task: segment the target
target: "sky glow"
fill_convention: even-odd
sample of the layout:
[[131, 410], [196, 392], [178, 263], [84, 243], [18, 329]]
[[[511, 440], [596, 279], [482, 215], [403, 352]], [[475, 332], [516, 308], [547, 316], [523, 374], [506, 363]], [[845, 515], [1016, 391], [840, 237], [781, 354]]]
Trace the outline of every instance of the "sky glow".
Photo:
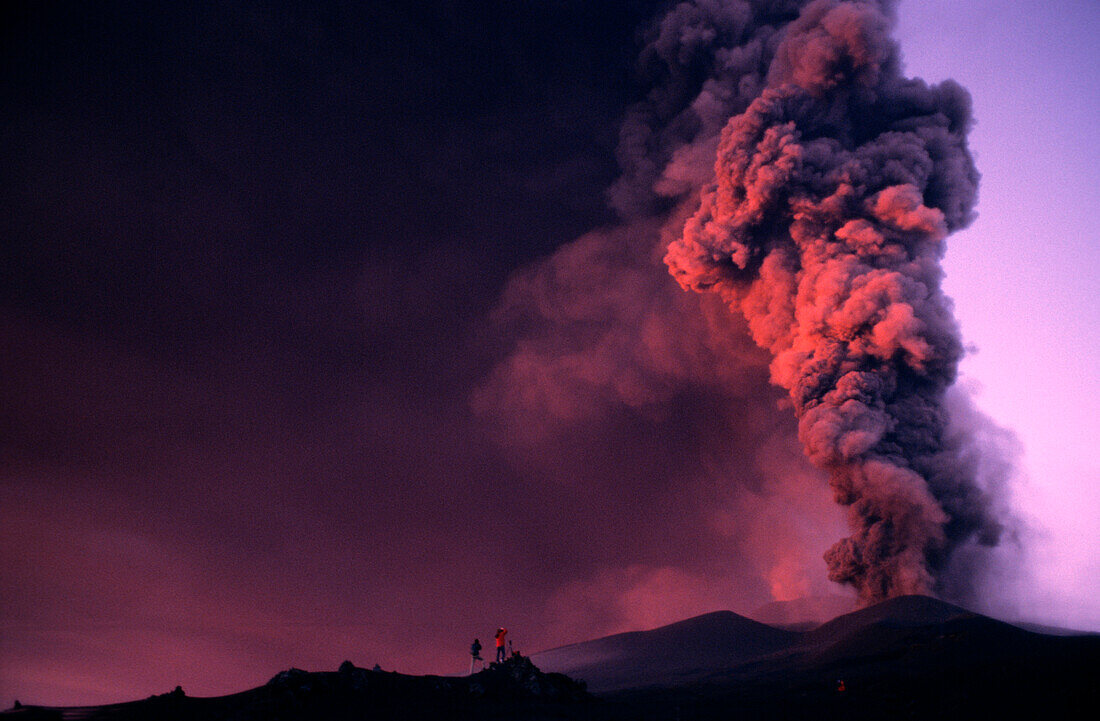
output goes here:
[[[461, 673], [471, 639], [504, 624], [526, 652], [724, 608], [745, 614], [770, 601], [832, 591], [821, 556], [846, 528], [822, 474], [803, 458], [789, 401], [767, 381], [767, 358], [717, 304], [681, 291], [659, 261], [620, 250], [661, 230], [653, 220], [622, 223], [608, 207], [623, 116], [642, 93], [634, 58], [657, 3], [487, 3], [473, 14], [442, 4], [305, 9], [280, 2], [193, 14], [127, 2], [97, 4], [80, 16], [30, 2], [13, 20], [0, 104], [0, 234], [0, 410], [0, 703], [93, 704], [140, 698], [182, 685], [190, 695], [222, 695], [260, 684], [285, 667], [333, 671], [342, 660], [414, 673]], [[982, 177], [975, 223], [948, 238], [945, 285], [968, 346], [960, 384], [1002, 430], [987, 429], [993, 442], [1020, 457], [1013, 479], [1015, 509], [1028, 523], [1015, 571], [986, 599], [988, 610], [1057, 625], [1100, 631], [1100, 133], [1100, 5], [1090, 1], [902, 0], [896, 30], [908, 76], [957, 80], [972, 94], [976, 124], [969, 141]]]

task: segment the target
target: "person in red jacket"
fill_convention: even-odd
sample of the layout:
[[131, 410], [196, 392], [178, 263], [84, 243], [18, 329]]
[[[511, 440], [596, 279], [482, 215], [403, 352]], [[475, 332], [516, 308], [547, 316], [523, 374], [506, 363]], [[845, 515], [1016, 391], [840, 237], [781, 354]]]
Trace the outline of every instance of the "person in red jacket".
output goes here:
[[496, 659], [498, 663], [505, 661], [505, 638], [508, 630], [500, 626], [497, 631], [495, 636], [496, 644], [496, 652], [497, 656]]

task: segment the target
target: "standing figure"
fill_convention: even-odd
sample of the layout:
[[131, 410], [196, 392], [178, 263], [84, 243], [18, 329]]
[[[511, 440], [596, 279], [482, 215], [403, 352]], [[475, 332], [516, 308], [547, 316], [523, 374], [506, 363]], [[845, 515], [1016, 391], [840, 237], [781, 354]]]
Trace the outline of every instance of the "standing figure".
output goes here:
[[482, 648], [479, 639], [475, 638], [470, 648], [471, 657], [470, 674], [472, 674], [474, 670], [475, 662], [480, 661], [485, 662], [480, 656], [480, 652]]
[[505, 637], [507, 633], [507, 629], [500, 627], [497, 631], [495, 636], [496, 646], [496, 660], [498, 664], [504, 661], [506, 656], [505, 647]]

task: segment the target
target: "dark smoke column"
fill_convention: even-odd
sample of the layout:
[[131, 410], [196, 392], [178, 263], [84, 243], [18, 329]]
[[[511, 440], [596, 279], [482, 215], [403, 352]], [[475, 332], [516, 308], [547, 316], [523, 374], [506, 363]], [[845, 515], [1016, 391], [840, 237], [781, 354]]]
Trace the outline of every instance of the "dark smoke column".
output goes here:
[[684, 288], [716, 291], [747, 318], [754, 340], [773, 354], [772, 380], [788, 390], [798, 415], [800, 438], [811, 461], [828, 471], [837, 502], [848, 506], [852, 533], [826, 553], [830, 579], [853, 585], [866, 603], [901, 594], [935, 592], [954, 551], [967, 541], [996, 545], [1000, 530], [966, 461], [968, 441], [946, 434], [945, 390], [954, 382], [962, 348], [950, 303], [940, 290], [945, 236], [970, 222], [979, 180], [965, 141], [971, 123], [968, 93], [951, 80], [935, 86], [903, 76], [887, 3], [820, 0], [805, 5], [798, 18], [783, 28], [762, 88], [744, 112], [730, 119], [721, 134], [713, 184], [703, 189], [697, 210], [668, 250], [665, 262]]

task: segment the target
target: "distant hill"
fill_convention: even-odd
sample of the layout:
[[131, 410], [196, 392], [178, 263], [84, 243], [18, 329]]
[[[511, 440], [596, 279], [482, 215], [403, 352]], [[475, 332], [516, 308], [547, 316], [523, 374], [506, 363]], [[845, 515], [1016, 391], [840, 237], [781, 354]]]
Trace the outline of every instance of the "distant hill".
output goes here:
[[658, 685], [669, 685], [692, 678], [702, 672], [731, 667], [788, 648], [800, 640], [800, 634], [766, 625], [727, 611], [707, 614], [648, 631], [623, 633], [534, 654], [531, 658], [541, 668], [583, 679], [594, 692]]
[[[839, 679], [860, 687], [867, 678], [879, 678], [878, 684], [907, 686], [921, 680], [942, 695], [949, 688], [972, 699], [990, 695], [992, 704], [1021, 691], [1010, 684], [1001, 693], [999, 674], [1040, 692], [1043, 688], [1085, 692], [1094, 687], [1091, 679], [1100, 673], [1100, 637], [1082, 634], [1060, 637], [1035, 633], [926, 596], [904, 596], [840, 616], [805, 632], [774, 628], [728, 612], [713, 613], [648, 631], [620, 634], [534, 654], [532, 659], [543, 668], [586, 681], [592, 691], [620, 698], [645, 698], [647, 706], [689, 695], [695, 699], [738, 689], [756, 689], [765, 697], [781, 688], [806, 687], [807, 700], [828, 691]], [[957, 685], [948, 685], [944, 674], [958, 674]], [[811, 703], [829, 701], [828, 694]]]
[[894, 598], [873, 606], [842, 615], [804, 634], [800, 644], [809, 653], [816, 657], [830, 652], [834, 655], [843, 654], [845, 649], [854, 654], [865, 654], [876, 648], [905, 639], [922, 629], [938, 632], [950, 621], [967, 621], [979, 625], [992, 624], [1009, 633], [1019, 630], [1004, 623], [930, 597], [914, 595]]

